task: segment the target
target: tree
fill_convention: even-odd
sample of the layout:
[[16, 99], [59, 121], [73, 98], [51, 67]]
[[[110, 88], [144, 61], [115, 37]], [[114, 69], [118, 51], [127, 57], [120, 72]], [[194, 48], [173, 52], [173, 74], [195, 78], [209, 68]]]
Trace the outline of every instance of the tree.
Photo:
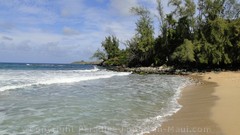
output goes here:
[[239, 18], [240, 16], [240, 1], [234, 0], [225, 0], [224, 3], [223, 7], [224, 7], [222, 12], [221, 13], [221, 17], [227, 19], [231, 20], [234, 19]]
[[166, 16], [167, 30], [166, 36], [167, 38], [167, 44], [165, 45], [168, 51], [168, 59], [171, 61], [168, 61], [168, 64], [175, 64], [175, 62], [171, 60], [173, 60], [174, 59], [170, 59], [173, 55], [174, 57], [173, 53], [178, 54], [174, 52], [178, 50], [177, 48], [183, 44], [185, 44], [184, 41], [186, 39], [193, 41], [194, 37], [194, 32], [195, 20], [194, 16], [195, 12], [195, 8], [196, 8], [195, 4], [193, 0], [170, 0], [168, 4], [174, 7], [175, 7], [174, 11], [169, 14]]
[[153, 62], [154, 41], [154, 31], [152, 18], [150, 16], [150, 12], [146, 9], [142, 7], [135, 7], [131, 9], [131, 12], [138, 16], [139, 16], [139, 18], [136, 24], [136, 33], [134, 37], [127, 43], [130, 50], [130, 65], [135, 65], [135, 63], [138, 63], [140, 65], [144, 66], [148, 66], [152, 64]]
[[158, 20], [159, 20], [160, 34], [155, 40], [154, 49], [154, 61], [155, 65], [161, 65], [165, 63], [166, 63], [167, 60], [168, 50], [167, 46], [168, 42], [168, 38], [167, 40], [168, 34], [168, 24], [166, 18], [166, 14], [165, 14], [163, 9], [162, 0], [157, 0], [157, 10], [159, 15]]
[[164, 32], [165, 26], [166, 28], [165, 14], [163, 9], [162, 0], [157, 0], [157, 9], [159, 16], [158, 20], [159, 18], [159, 23], [161, 34], [165, 33]]
[[102, 51], [99, 49], [93, 54], [92, 58], [97, 58], [99, 60], [105, 60], [103, 61], [107, 60], [107, 58], [106, 53]]
[[146, 8], [140, 7], [131, 8], [131, 12], [138, 16], [138, 19], [136, 23], [136, 32], [132, 39], [127, 41], [127, 48], [122, 50], [119, 49], [119, 42], [116, 37], [106, 37], [105, 41], [102, 43], [103, 51], [98, 50], [94, 55], [99, 58], [104, 59], [108, 65], [117, 65], [140, 66], [149, 66], [153, 64], [157, 66], [165, 64], [180, 67], [186, 67], [185, 65], [201, 67], [232, 67], [240, 65], [240, 11], [240, 2], [237, 0], [198, 0], [197, 9], [195, 4], [195, 0], [169, 0], [169, 5], [175, 7], [171, 13], [167, 14], [164, 13], [162, 4], [162, 0], [157, 0], [157, 10], [159, 14], [159, 18], [160, 33], [157, 38], [154, 38], [153, 20], [150, 13]]
[[119, 40], [114, 36], [109, 36], [104, 39], [106, 40], [102, 42], [102, 46], [104, 49], [106, 53], [108, 59], [110, 59], [118, 56], [120, 51], [119, 46]]
[[202, 1], [198, 3], [202, 5], [199, 5], [200, 8], [198, 9], [201, 9], [201, 14], [206, 20], [206, 21], [210, 20], [214, 20], [215, 18], [219, 17], [221, 13], [224, 9], [223, 5], [224, 5], [225, 0], [199, 0]]
[[190, 40], [186, 39], [184, 39], [183, 45], [182, 43], [179, 47], [178, 46], [172, 55], [171, 58], [175, 61], [179, 63], [177, 64], [182, 64], [194, 62], [195, 61], [194, 54], [194, 48], [193, 44]]
[[109, 36], [107, 37], [106, 37], [104, 41], [103, 40], [102, 45], [103, 51], [99, 51], [101, 50], [99, 49], [94, 53], [93, 58], [97, 58], [104, 61], [103, 63], [107, 65], [120, 65], [127, 62], [125, 60], [126, 56], [125, 58], [126, 53], [122, 50], [119, 49], [119, 40], [114, 36]]
[[176, 8], [174, 10], [172, 13], [174, 16], [175, 14], [175, 16], [178, 20], [179, 18], [188, 16], [189, 17], [193, 17], [195, 13], [196, 7], [195, 2], [194, 4], [194, 0], [170, 0], [168, 3], [168, 5], [170, 5]]
[[232, 65], [233, 63], [236, 67], [236, 65], [240, 64], [240, 38], [239, 39], [240, 35], [240, 18], [235, 20], [234, 20], [229, 23], [229, 39], [232, 45], [232, 46], [230, 49], [229, 47], [227, 51], [229, 55], [229, 56], [232, 61]]

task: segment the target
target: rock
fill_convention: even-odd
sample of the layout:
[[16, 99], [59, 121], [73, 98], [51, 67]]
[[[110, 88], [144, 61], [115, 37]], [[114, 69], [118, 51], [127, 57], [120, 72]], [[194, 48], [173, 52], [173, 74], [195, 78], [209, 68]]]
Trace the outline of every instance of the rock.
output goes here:
[[181, 74], [183, 75], [188, 74], [187, 71], [183, 70], [176, 70], [172, 67], [169, 67], [165, 65], [158, 67], [133, 67], [131, 68], [123, 66], [118, 66], [106, 67], [110, 70], [111, 70], [123, 72], [123, 71], [126, 72], [130, 72], [140, 74]]

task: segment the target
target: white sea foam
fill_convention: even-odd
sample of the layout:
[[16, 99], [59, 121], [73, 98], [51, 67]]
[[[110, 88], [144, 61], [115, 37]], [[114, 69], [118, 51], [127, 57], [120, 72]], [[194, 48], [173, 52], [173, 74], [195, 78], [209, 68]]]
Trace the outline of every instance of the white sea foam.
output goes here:
[[95, 69], [87, 70], [79, 70], [63, 71], [65, 70], [59, 71], [7, 71], [7, 73], [2, 73], [0, 80], [3, 84], [1, 84], [0, 91], [3, 91], [16, 89], [34, 86], [37, 85], [48, 85], [55, 84], [70, 83], [74, 83], [83, 81], [94, 80], [99, 79], [110, 78], [114, 76], [125, 76], [130, 74], [132, 73], [122, 72], [115, 72], [103, 70], [101, 70], [96, 67], [93, 68]]
[[[162, 108], [166, 110], [162, 112], [160, 112], [160, 114], [154, 117], [149, 117], [145, 119], [139, 119], [139, 120], [135, 125], [134, 127], [130, 127], [122, 125], [123, 126], [126, 128], [119, 129], [115, 129], [111, 127], [97, 126], [95, 130], [98, 129], [100, 130], [98, 131], [102, 131], [101, 129], [106, 129], [104, 130], [104, 134], [112, 134], [117, 135], [117, 134], [136, 135], [142, 135], [148, 133], [155, 130], [159, 127], [160, 127], [163, 122], [167, 121], [167, 117], [171, 116], [178, 112], [182, 107], [177, 101], [180, 98], [182, 89], [187, 86], [191, 84], [192, 83], [188, 80], [185, 80], [185, 82], [178, 86], [173, 87], [174, 90], [175, 88], [175, 93], [171, 100], [169, 101], [168, 106], [167, 108]], [[174, 79], [170, 81], [174, 81], [177, 82], [182, 79], [184, 80], [183, 78], [179, 78], [179, 79], [174, 78]], [[127, 121], [126, 125], [130, 124]], [[90, 131], [92, 129], [87, 129], [88, 132], [88, 130]], [[175, 83], [178, 84], [180, 83]], [[150, 94], [152, 94], [151, 92]]]
[[[9, 103], [13, 103], [12, 109], [7, 110], [10, 115], [6, 116], [5, 120], [20, 121], [20, 124], [30, 127], [37, 125], [36, 128], [47, 123], [52, 124], [54, 128], [58, 126], [58, 121], [62, 121], [65, 124], [69, 124], [71, 120], [76, 121], [89, 121], [93, 126], [86, 125], [86, 131], [82, 134], [91, 134], [88, 129], [93, 129], [98, 128], [102, 134], [114, 134], [112, 135], [125, 134], [129, 135], [136, 134], [141, 135], [152, 131], [161, 126], [161, 124], [165, 121], [167, 116], [170, 116], [177, 112], [181, 107], [176, 100], [181, 96], [181, 89], [190, 83], [181, 77], [159, 76], [152, 75], [144, 76], [132, 75], [129, 77], [123, 77], [113, 78], [110, 80], [102, 81], [103, 87], [98, 87], [98, 90], [94, 89], [98, 84], [94, 86], [95, 82], [91, 83], [94, 87], [84, 87], [84, 89], [79, 90], [78, 88], [74, 87], [66, 91], [64, 87], [65, 85], [56, 91], [50, 91], [48, 86], [43, 88], [44, 90], [39, 90], [35, 98], [35, 90], [33, 95], [24, 93], [23, 97], [27, 97], [28, 100], [33, 102], [26, 102], [21, 97], [19, 102], [12, 101], [11, 99], [6, 98], [1, 101], [3, 108], [9, 108]], [[20, 93], [25, 91], [18, 88], [23, 88], [36, 89], [41, 88], [42, 85], [63, 84], [67, 83], [74, 86], [81, 86], [81, 83], [78, 84], [77, 82], [107, 78], [110, 78], [114, 76], [126, 76], [131, 73], [106, 71], [95, 68], [90, 70], [43, 70], [39, 71], [33, 70], [9, 70], [5, 72], [0, 72], [0, 91], [19, 89], [19, 91], [14, 91], [12, 92]], [[9, 123], [0, 126], [1, 132], [6, 134], [12, 130], [12, 133], [17, 132], [15, 124]], [[36, 118], [41, 118], [41, 120], [36, 119], [26, 120], [30, 116], [26, 114], [27, 112]], [[12, 94], [12, 99], [20, 96]], [[72, 123], [78, 125], [83, 123]], [[5, 105], [3, 100], [7, 100]], [[100, 130], [106, 128], [109, 130]], [[11, 124], [14, 126], [10, 129]], [[51, 101], [47, 100], [51, 97]], [[87, 100], [91, 98], [95, 100]], [[123, 132], [121, 131], [123, 127]], [[9, 129], [5, 131], [4, 129]]]
[[[132, 132], [130, 129], [129, 135], [131, 134], [142, 135], [147, 133], [151, 133], [149, 132], [154, 131], [161, 126], [163, 122], [167, 121], [167, 119], [166, 118], [173, 115], [179, 111], [182, 107], [183, 106], [179, 104], [177, 100], [181, 97], [181, 93], [182, 89], [192, 84], [194, 82], [191, 82], [188, 78], [187, 80], [176, 88], [175, 87], [176, 91], [175, 94], [172, 99], [170, 105], [169, 103], [168, 111], [163, 114], [159, 115], [155, 117], [145, 119], [140, 127], [141, 127], [141, 132]], [[155, 123], [153, 126], [146, 126], [147, 123], [150, 123], [148, 122]]]
[[94, 65], [94, 69], [87, 70], [89, 69], [83, 70], [76, 70], [74, 71], [81, 72], [96, 72], [101, 70], [99, 69], [95, 66]]

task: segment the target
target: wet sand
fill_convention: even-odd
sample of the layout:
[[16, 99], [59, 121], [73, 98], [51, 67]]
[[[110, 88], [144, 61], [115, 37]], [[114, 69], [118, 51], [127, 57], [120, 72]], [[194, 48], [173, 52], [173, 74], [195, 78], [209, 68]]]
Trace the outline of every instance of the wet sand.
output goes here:
[[164, 122], [156, 131], [149, 133], [152, 135], [234, 135], [239, 132], [240, 122], [240, 85], [240, 72], [223, 72], [219, 73], [209, 72], [211, 73], [194, 74], [189, 77], [200, 80], [201, 84], [196, 84], [187, 87], [182, 91], [182, 95], [178, 102], [183, 106], [177, 113], [172, 116], [168, 117], [166, 122]]

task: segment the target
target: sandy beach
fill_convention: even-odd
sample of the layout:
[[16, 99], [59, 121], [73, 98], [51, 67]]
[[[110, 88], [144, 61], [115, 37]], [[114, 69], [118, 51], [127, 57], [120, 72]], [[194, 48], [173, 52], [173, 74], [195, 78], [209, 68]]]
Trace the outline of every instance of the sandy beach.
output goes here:
[[198, 73], [190, 75], [191, 78], [198, 79], [201, 83], [186, 87], [182, 92], [182, 95], [178, 102], [183, 106], [175, 115], [169, 117], [166, 122], [162, 124], [162, 126], [155, 131], [150, 133], [152, 135], [234, 135], [239, 132], [240, 122], [240, 110], [239, 106], [240, 102], [240, 72], [211, 72], [207, 73]]

